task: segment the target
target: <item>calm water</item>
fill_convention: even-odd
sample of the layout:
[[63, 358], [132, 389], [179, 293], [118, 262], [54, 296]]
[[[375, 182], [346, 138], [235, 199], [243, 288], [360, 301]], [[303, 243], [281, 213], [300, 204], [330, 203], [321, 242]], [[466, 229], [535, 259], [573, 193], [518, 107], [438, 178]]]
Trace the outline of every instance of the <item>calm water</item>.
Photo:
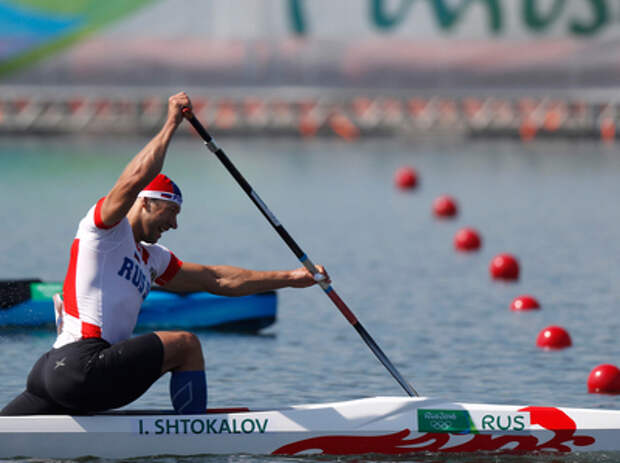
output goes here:
[[[585, 384], [590, 370], [600, 363], [620, 364], [620, 316], [620, 211], [620, 148], [592, 142], [541, 142], [525, 145], [512, 141], [418, 142], [411, 140], [376, 140], [350, 144], [335, 141], [313, 142], [220, 139], [220, 144], [299, 244], [315, 262], [327, 266], [335, 288], [400, 371], [421, 394], [459, 401], [606, 408], [620, 408], [620, 396], [588, 395]], [[319, 288], [280, 291], [278, 322], [260, 335], [199, 333], [207, 357], [210, 406], [271, 406], [404, 393]], [[147, 141], [142, 139], [1, 139], [0, 144], [0, 190], [3, 236], [0, 242], [0, 278], [63, 279], [70, 246], [78, 221], [90, 206], [110, 188], [127, 161]], [[182, 187], [185, 199], [179, 230], [167, 233], [161, 240], [183, 260], [263, 269], [297, 267], [296, 259], [215, 158], [195, 138], [178, 139], [172, 143], [165, 169]], [[0, 332], [0, 405], [21, 391], [31, 365], [54, 342], [51, 332], [36, 331]], [[522, 275], [517, 284], [491, 282], [487, 269], [492, 256], [509, 251], [520, 258]], [[552, 323], [564, 326], [572, 336], [574, 347], [556, 352], [544, 352], [534, 346], [538, 332]], [[452, 236], [463, 226], [475, 226], [483, 236], [483, 249], [467, 256], [453, 251]], [[431, 216], [431, 202], [442, 192], [456, 196], [462, 212], [455, 221], [438, 221]], [[404, 164], [414, 165], [422, 177], [420, 187], [412, 192], [398, 191], [391, 183], [395, 169]], [[168, 380], [165, 376], [131, 407], [169, 407]], [[544, 308], [536, 313], [512, 313], [508, 306], [514, 297], [527, 292], [537, 297]], [[413, 457], [409, 461], [517, 461], [511, 457]], [[526, 461], [606, 461], [620, 459], [617, 455], [530, 458]], [[232, 460], [266, 462], [272, 459], [238, 456]], [[158, 459], [148, 461], [201, 461], [206, 458]]]

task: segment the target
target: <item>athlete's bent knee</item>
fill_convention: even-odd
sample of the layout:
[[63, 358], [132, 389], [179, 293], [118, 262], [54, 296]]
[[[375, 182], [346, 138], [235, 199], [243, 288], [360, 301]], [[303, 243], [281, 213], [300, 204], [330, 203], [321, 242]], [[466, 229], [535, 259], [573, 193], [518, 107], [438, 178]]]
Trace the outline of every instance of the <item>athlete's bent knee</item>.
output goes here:
[[201, 350], [201, 344], [197, 336], [190, 332], [183, 331], [178, 333], [182, 339], [182, 342], [186, 345], [188, 349], [192, 351], [195, 350]]
[[177, 332], [156, 332], [162, 341], [164, 348], [164, 360], [161, 372], [180, 370], [200, 370], [204, 369], [204, 360], [200, 341], [197, 336], [192, 333], [183, 331]]

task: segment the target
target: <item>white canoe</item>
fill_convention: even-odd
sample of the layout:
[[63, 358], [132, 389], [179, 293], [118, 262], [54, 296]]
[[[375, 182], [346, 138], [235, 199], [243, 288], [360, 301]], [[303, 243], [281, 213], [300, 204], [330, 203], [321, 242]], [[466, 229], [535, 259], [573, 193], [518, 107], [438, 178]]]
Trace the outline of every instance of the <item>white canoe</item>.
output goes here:
[[620, 451], [620, 410], [576, 409], [567, 408], [454, 403], [436, 399], [397, 397], [377, 397], [333, 403], [292, 406], [280, 409], [250, 410], [243, 409], [213, 410], [204, 415], [176, 415], [163, 412], [121, 412], [82, 416], [46, 416], [0, 417], [0, 457], [75, 458], [88, 455], [109, 458], [123, 458], [161, 455], [236, 454], [366, 454], [404, 454], [416, 452], [565, 452]]

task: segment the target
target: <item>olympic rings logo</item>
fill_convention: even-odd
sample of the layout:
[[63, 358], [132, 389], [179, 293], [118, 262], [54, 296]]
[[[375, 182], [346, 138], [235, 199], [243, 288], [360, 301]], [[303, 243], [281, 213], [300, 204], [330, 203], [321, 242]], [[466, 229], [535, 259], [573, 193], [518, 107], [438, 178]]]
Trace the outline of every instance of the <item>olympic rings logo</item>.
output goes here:
[[450, 430], [453, 424], [447, 421], [431, 421], [433, 422], [429, 423], [432, 428], [437, 431], [441, 431], [445, 432]]

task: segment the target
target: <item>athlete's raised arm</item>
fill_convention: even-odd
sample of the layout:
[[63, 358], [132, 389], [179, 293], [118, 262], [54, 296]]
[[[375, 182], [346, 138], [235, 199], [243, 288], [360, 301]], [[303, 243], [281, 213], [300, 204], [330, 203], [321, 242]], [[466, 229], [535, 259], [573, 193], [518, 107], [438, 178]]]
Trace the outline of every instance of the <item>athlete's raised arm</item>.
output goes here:
[[101, 221], [108, 226], [116, 224], [127, 214], [140, 192], [162, 169], [170, 139], [183, 119], [182, 109], [187, 107], [191, 108], [191, 103], [184, 91], [170, 97], [168, 101], [168, 113], [167, 118], [161, 130], [128, 164], [106, 197], [101, 208]]

